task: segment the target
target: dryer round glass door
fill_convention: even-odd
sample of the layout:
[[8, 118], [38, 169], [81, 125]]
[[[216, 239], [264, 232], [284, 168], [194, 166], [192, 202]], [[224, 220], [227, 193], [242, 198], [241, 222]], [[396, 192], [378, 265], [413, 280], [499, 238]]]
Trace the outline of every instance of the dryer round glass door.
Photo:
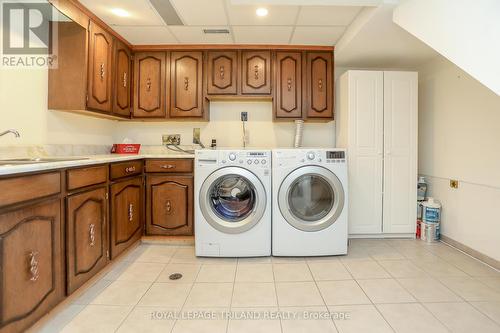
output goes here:
[[325, 168], [318, 166], [304, 166], [293, 171], [285, 178], [280, 187], [278, 195], [278, 201], [280, 210], [283, 216], [289, 224], [302, 231], [319, 231], [329, 227], [336, 221], [343, 209], [344, 205], [344, 191], [341, 183], [334, 173]]
[[251, 172], [245, 169], [237, 167], [227, 167], [218, 170], [213, 173], [204, 181], [199, 194], [200, 209], [205, 219], [211, 226], [220, 231], [226, 233], [239, 233], [247, 231], [256, 225], [260, 220], [264, 214], [266, 203], [266, 195], [264, 187], [259, 179]]

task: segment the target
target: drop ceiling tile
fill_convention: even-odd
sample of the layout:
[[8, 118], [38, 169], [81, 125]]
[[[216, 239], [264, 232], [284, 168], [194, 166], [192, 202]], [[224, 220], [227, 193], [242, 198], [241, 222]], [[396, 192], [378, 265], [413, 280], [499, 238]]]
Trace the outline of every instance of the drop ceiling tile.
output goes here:
[[297, 25], [314, 26], [348, 26], [358, 14], [363, 7], [355, 6], [305, 6], [301, 8], [298, 18]]
[[261, 44], [288, 44], [291, 34], [294, 28], [290, 26], [234, 26], [233, 28], [235, 40], [236, 43]]
[[[148, 0], [81, 0], [80, 2], [92, 12], [109, 25], [164, 25], [163, 21], [154, 8], [153, 8]], [[125, 10], [131, 15], [127, 17], [122, 17], [115, 15], [110, 11], [114, 8], [120, 8]]]
[[[247, 5], [233, 5], [228, 2], [227, 6], [230, 23], [232, 25], [285, 25], [294, 25], [299, 7], [297, 6], [269, 6]], [[268, 9], [268, 15], [264, 17], [260, 17], [256, 15], [256, 9], [260, 7], [264, 7]]]
[[224, 7], [224, 0], [170, 0], [172, 4], [175, 8], [178, 14], [186, 25], [227, 25], [227, 20]]
[[230, 44], [233, 42], [230, 34], [205, 34], [203, 31], [204, 28], [217, 29], [229, 29], [229, 27], [225, 26], [196, 27], [190, 26], [169, 26], [171, 32], [176, 36], [180, 43], [193, 43], [197, 44], [212, 43], [223, 43]]
[[297, 26], [294, 32], [291, 42], [297, 45], [334, 45], [344, 32], [346, 27], [307, 27], [303, 26], [301, 27]]
[[176, 43], [178, 42], [166, 26], [114, 26], [113, 29], [115, 30], [128, 41], [132, 44], [169, 44]]

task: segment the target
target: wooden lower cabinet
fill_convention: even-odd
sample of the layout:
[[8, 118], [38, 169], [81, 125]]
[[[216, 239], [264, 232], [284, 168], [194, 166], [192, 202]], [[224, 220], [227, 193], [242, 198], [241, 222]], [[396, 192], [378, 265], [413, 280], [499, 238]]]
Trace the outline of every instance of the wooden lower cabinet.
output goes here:
[[111, 216], [110, 221], [110, 248], [111, 259], [113, 259], [135, 242], [140, 239], [144, 229], [143, 204], [143, 176], [132, 179], [119, 182], [112, 185], [110, 192], [110, 212]]
[[107, 207], [107, 187], [102, 187], [97, 189], [77, 194], [72, 195], [67, 198], [66, 217], [66, 235], [67, 257], [67, 290], [68, 294], [73, 292], [104, 267], [108, 261], [108, 256]]
[[193, 175], [148, 175], [146, 183], [147, 192], [146, 229], [146, 235], [193, 235]]
[[30, 205], [0, 215], [0, 273], [1, 277], [0, 308], [0, 332], [23, 332], [64, 298], [64, 266], [62, 244], [61, 215], [61, 199], [54, 199], [38, 204]]

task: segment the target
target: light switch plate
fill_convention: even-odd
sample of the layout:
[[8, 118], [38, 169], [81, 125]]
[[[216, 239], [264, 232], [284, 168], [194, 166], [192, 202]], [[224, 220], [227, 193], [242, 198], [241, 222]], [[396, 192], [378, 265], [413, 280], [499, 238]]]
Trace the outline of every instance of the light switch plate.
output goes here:
[[459, 181], [458, 180], [450, 179], [450, 187], [454, 189], [458, 189], [459, 185]]
[[199, 144], [201, 139], [200, 136], [201, 136], [201, 132], [200, 128], [193, 128], [193, 143], [195, 144]]

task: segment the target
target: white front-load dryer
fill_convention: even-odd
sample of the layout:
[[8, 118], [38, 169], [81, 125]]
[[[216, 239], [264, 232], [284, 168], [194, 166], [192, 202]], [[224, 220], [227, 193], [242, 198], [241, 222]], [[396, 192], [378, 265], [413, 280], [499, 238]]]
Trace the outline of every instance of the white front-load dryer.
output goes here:
[[347, 253], [348, 232], [347, 185], [347, 174], [346, 151], [342, 149], [314, 149], [276, 149], [272, 151], [273, 177], [273, 196], [272, 201], [273, 209], [272, 252], [274, 256], [311, 256], [342, 255]]
[[271, 256], [271, 150], [196, 150], [195, 155], [195, 251], [197, 256], [220, 257], [244, 257]]

